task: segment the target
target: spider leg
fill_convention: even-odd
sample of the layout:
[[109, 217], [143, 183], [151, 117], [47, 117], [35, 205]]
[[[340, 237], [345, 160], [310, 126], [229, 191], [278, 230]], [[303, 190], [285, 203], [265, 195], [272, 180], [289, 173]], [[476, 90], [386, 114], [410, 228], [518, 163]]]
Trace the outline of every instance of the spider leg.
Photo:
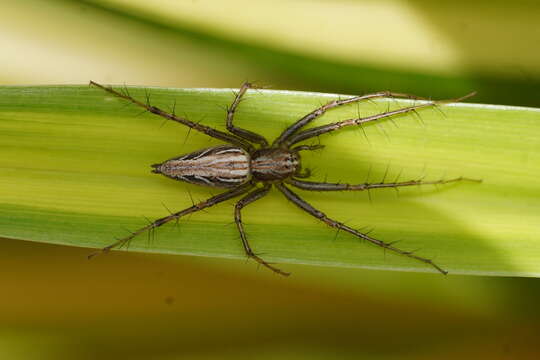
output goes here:
[[311, 169], [307, 168], [302, 171], [302, 172], [295, 174], [295, 177], [298, 178], [309, 178], [312, 174], [312, 173]]
[[358, 96], [353, 97], [341, 100], [334, 100], [316, 109], [285, 129], [279, 137], [273, 142], [273, 146], [279, 146], [286, 143], [290, 144], [289, 138], [298, 130], [310, 123], [310, 122], [324, 114], [327, 110], [348, 104], [370, 99], [387, 97], [396, 98], [403, 98], [419, 100], [427, 100], [424, 98], [418, 97], [414, 95], [407, 94], [388, 91], [381, 91], [375, 93]]
[[135, 237], [147, 231], [151, 231], [173, 220], [176, 220], [186, 215], [199, 211], [243, 194], [250, 190], [254, 186], [250, 183], [242, 185], [223, 193], [219, 194], [185, 209], [171, 214], [167, 216], [160, 218], [133, 232], [128, 236], [118, 240], [115, 242], [105, 247], [100, 250], [89, 255], [88, 258], [91, 258], [101, 253], [106, 253], [115, 248], [119, 248], [127, 244]]
[[105, 86], [92, 81], [90, 81], [90, 84], [99, 88], [118, 97], [126, 100], [144, 109], [149, 112], [170, 120], [180, 123], [207, 135], [214, 138], [239, 146], [249, 151], [250, 152], [254, 150], [253, 146], [249, 143], [235, 136], [189, 120], [164, 111], [147, 103], [142, 102], [132, 97], [126, 93], [122, 93], [115, 90], [111, 87]]
[[227, 117], [226, 126], [228, 131], [241, 138], [251, 142], [260, 144], [264, 147], [268, 146], [267, 140], [262, 136], [251, 131], [233, 126], [233, 118], [236, 110], [243, 96], [249, 88], [250, 89], [255, 88], [255, 86], [248, 82], [244, 82], [237, 94], [232, 104], [227, 110]]
[[303, 145], [297, 146], [291, 149], [292, 152], [307, 151], [313, 151], [322, 149], [326, 146], [318, 144], [320, 145]]
[[441, 273], [446, 275], [447, 271], [435, 264], [432, 260], [418, 256], [411, 252], [394, 247], [391, 243], [387, 243], [371, 237], [340, 222], [329, 218], [322, 212], [316, 209], [293, 192], [283, 184], [278, 183], [276, 186], [285, 196], [290, 201], [301, 209], [330, 226], [337, 229], [345, 231], [359, 238], [370, 242], [380, 247], [425, 263], [433, 267]]
[[434, 106], [441, 104], [457, 102], [461, 101], [475, 95], [475, 91], [460, 98], [448, 100], [436, 101], [431, 101], [424, 103], [390, 111], [388, 111], [363, 118], [355, 118], [316, 127], [297, 133], [289, 137], [284, 143], [288, 147], [301, 141], [311, 138], [340, 129], [347, 126], [359, 125], [381, 119], [391, 117], [396, 115], [410, 113], [414, 112], [418, 109]]
[[333, 183], [304, 181], [295, 179], [287, 179], [287, 183], [300, 189], [312, 191], [359, 191], [382, 188], [395, 188], [407, 186], [422, 185], [430, 185], [444, 184], [462, 181], [482, 182], [478, 180], [462, 177], [452, 179], [431, 181], [413, 180], [400, 182], [380, 183], [375, 183], [371, 184], [367, 183], [359, 184]]
[[235, 221], [241, 237], [242, 242], [246, 255], [250, 258], [254, 259], [258, 264], [262, 265], [276, 273], [287, 277], [290, 273], [285, 272], [275, 267], [258, 256], [254, 253], [250, 246], [245, 233], [242, 222], [241, 217], [241, 209], [247, 205], [266, 196], [271, 188], [271, 184], [267, 183], [264, 187], [256, 190], [248, 194], [237, 202], [235, 206]]

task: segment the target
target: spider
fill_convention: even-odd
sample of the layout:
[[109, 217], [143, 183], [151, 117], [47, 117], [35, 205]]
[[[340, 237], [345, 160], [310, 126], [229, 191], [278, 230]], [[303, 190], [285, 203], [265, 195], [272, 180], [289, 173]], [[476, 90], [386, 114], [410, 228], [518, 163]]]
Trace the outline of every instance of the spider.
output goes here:
[[266, 138], [252, 131], [234, 126], [233, 120], [237, 107], [247, 90], [257, 88], [252, 84], [246, 81], [236, 94], [231, 106], [227, 109], [226, 122], [227, 133], [189, 120], [167, 112], [131, 97], [127, 91], [119, 92], [110, 87], [91, 81], [90, 84], [143, 108], [149, 112], [184, 125], [190, 128], [227, 143], [203, 149], [152, 165], [153, 173], [161, 174], [172, 179], [200, 185], [226, 189], [226, 191], [187, 208], [158, 219], [103, 248], [89, 257], [125, 245], [136, 236], [147, 231], [151, 231], [169, 222], [228, 200], [244, 195], [234, 206], [234, 218], [246, 256], [279, 275], [287, 276], [291, 274], [281, 270], [263, 259], [252, 250], [245, 233], [242, 221], [242, 208], [266, 196], [273, 187], [277, 188], [286, 198], [300, 209], [331, 227], [344, 231], [378, 246], [429, 265], [443, 274], [448, 273], [431, 260], [398, 248], [389, 243], [374, 238], [331, 218], [311, 205], [290, 189], [291, 187], [312, 191], [360, 191], [383, 188], [395, 188], [407, 186], [433, 184], [443, 184], [465, 180], [477, 181], [461, 177], [447, 180], [430, 181], [414, 180], [401, 182], [348, 184], [306, 181], [310, 174], [309, 170], [302, 170], [300, 152], [322, 149], [324, 145], [296, 145], [300, 142], [350, 126], [359, 125], [400, 114], [404, 114], [442, 103], [457, 102], [473, 96], [474, 92], [457, 99], [441, 101], [427, 101], [414, 105], [361, 118], [354, 118], [306, 129], [303, 128], [328, 110], [348, 104], [379, 98], [390, 98], [425, 99], [407, 94], [385, 91], [331, 101], [309, 113], [288, 127], [270, 144]]

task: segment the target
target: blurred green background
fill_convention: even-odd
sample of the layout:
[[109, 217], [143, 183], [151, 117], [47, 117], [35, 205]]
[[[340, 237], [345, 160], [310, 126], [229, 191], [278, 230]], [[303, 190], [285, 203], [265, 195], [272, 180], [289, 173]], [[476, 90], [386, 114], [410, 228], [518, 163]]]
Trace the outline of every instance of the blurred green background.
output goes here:
[[[0, 262], [0, 358], [30, 359], [105, 358], [199, 359], [230, 358], [307, 359], [345, 358], [404, 359], [459, 358], [513, 359], [538, 358], [537, 341], [540, 332], [538, 303], [540, 284], [536, 279], [450, 276], [287, 265], [295, 276], [283, 279], [233, 260], [127, 253], [113, 253], [90, 263], [84, 260], [88, 250], [2, 239]], [[316, 0], [304, 1], [104, 0], [86, 1], [4, 0], [0, 6], [0, 84], [81, 84], [93, 80], [109, 84], [184, 87], [238, 87], [243, 80], [258, 80], [275, 88], [356, 94], [385, 89], [447, 99], [476, 89], [479, 93], [474, 102], [540, 107], [540, 4], [536, 1], [390, 1]]]

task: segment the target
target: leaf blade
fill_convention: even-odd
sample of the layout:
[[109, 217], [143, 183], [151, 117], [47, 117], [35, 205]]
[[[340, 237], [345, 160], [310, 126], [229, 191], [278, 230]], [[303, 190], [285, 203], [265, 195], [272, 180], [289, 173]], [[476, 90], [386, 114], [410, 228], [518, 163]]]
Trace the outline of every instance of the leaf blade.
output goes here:
[[[393, 191], [372, 192], [372, 204], [365, 193], [298, 193], [330, 216], [355, 227], [375, 227], [374, 236], [385, 241], [403, 240], [398, 245], [407, 250], [422, 248], [418, 255], [432, 258], [451, 273], [538, 276], [540, 247], [536, 217], [540, 210], [538, 199], [539, 151], [538, 109], [456, 104], [439, 109], [422, 111], [417, 118], [409, 116], [362, 129], [348, 129], [320, 139], [327, 147], [322, 151], [305, 154], [304, 163], [314, 169], [316, 180], [354, 182], [379, 181], [389, 168], [388, 179], [408, 180], [424, 175], [430, 179], [464, 176], [484, 179], [484, 184], [456, 184], [441, 188], [403, 189], [398, 198]], [[162, 119], [149, 115], [134, 116], [140, 111], [96, 89], [80, 86], [54, 87], [1, 87], [0, 111], [2, 158], [0, 236], [78, 246], [101, 247], [126, 234], [124, 228], [135, 229], [146, 224], [145, 216], [151, 219], [168, 214], [165, 207], [175, 211], [191, 205], [191, 197], [200, 201], [210, 196], [210, 190], [177, 182], [150, 174], [149, 164], [217, 143], [199, 134], [191, 133], [176, 124], [163, 124]], [[335, 234], [273, 192], [268, 198], [247, 207], [244, 216], [249, 238], [254, 249], [285, 268], [287, 262], [400, 270], [432, 271], [421, 264], [383, 251], [344, 234]], [[211, 256], [244, 257], [232, 218], [231, 201], [180, 222], [180, 227], [169, 226], [159, 231], [153, 243], [139, 237], [131, 245], [133, 250]], [[336, 95], [279, 91], [251, 91], [237, 113], [237, 125], [259, 132], [272, 139], [288, 124]], [[152, 103], [167, 109], [176, 101], [179, 114], [185, 113], [190, 119], [224, 129], [224, 108], [232, 99], [231, 90], [149, 88]], [[330, 112], [317, 124], [380, 111], [403, 103], [391, 101], [364, 104]], [[129, 88], [132, 95], [144, 99], [145, 88]]]

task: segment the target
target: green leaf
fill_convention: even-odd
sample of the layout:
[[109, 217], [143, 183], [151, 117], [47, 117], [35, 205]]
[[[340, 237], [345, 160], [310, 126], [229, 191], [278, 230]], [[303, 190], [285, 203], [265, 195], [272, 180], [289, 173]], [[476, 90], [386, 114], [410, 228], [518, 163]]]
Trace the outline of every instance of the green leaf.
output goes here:
[[[303, 164], [314, 171], [313, 179], [357, 183], [399, 179], [408, 180], [424, 177], [427, 181], [462, 176], [484, 180], [481, 184], [464, 182], [450, 185], [402, 188], [398, 194], [392, 189], [350, 193], [324, 193], [296, 191], [305, 199], [329, 216], [356, 228], [373, 228], [372, 236], [385, 241], [399, 241], [396, 246], [433, 260], [451, 273], [532, 276], [540, 275], [540, 241], [539, 237], [540, 113], [539, 109], [467, 104], [454, 104], [419, 111], [417, 115], [403, 116], [358, 128], [350, 128], [319, 137], [326, 147], [321, 151], [303, 153]], [[56, 244], [100, 248], [144, 225], [147, 221], [187, 207], [219, 191], [182, 183], [149, 173], [151, 164], [219, 142], [151, 114], [140, 114], [141, 110], [98, 89], [85, 86], [0, 87], [0, 167], [0, 236]], [[299, 210], [275, 190], [269, 196], [245, 208], [242, 214], [252, 248], [286, 271], [286, 262], [399, 270], [434, 271], [424, 264], [363, 242], [345, 233], [338, 233]], [[157, 230], [154, 237], [139, 236], [130, 243], [130, 250], [137, 251], [243, 258], [244, 254], [233, 220], [232, 200]], [[236, 124], [274, 139], [288, 124], [338, 95], [281, 91], [258, 90], [249, 92], [237, 113]], [[153, 105], [169, 110], [175, 102], [178, 114], [220, 129], [224, 129], [224, 108], [233, 100], [232, 90], [147, 88], [129, 87], [131, 96], [144, 100], [147, 92]], [[331, 110], [313, 126], [351, 117], [363, 116], [406, 105], [407, 101], [382, 100]]]

